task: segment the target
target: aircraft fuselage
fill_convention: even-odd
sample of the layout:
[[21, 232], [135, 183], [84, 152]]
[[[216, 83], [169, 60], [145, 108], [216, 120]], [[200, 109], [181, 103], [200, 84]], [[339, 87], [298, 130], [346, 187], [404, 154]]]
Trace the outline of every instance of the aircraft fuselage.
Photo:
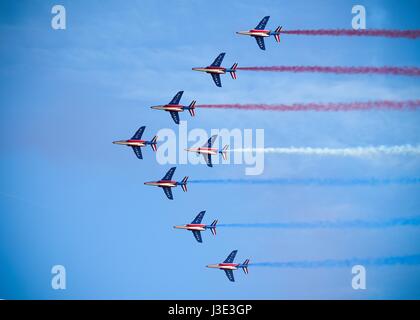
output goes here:
[[154, 106], [150, 107], [153, 109], [166, 111], [171, 112], [183, 112], [184, 110], [184, 106], [180, 105], [170, 104], [166, 104], [168, 105], [162, 105]]
[[206, 225], [204, 224], [185, 224], [187, 225], [178, 226], [174, 226], [174, 228], [179, 229], [184, 229], [192, 231], [205, 231], [206, 229]]
[[132, 147], [145, 147], [147, 141], [141, 140], [137, 140], [129, 139], [131, 140], [126, 140], [114, 141], [113, 143], [115, 144], [124, 145]]
[[219, 151], [215, 148], [208, 148], [200, 147], [198, 148], [190, 148], [186, 149], [186, 151], [199, 153], [200, 154], [204, 154], [217, 155]]
[[223, 67], [207, 66], [209, 67], [201, 68], [192, 68], [192, 70], [197, 71], [209, 73], [218, 74], [225, 74], [227, 70], [227, 69]]
[[236, 33], [242, 35], [247, 35], [257, 37], [269, 37], [271, 32], [270, 30], [259, 30], [251, 29], [253, 30], [245, 31], [240, 31]]
[[239, 265], [240, 264], [234, 263], [221, 263], [217, 264], [210, 264], [206, 266], [209, 268], [217, 268], [223, 270], [237, 270]]
[[144, 182], [145, 185], [161, 187], [170, 187], [170, 188], [178, 186], [176, 181], [166, 180], [160, 180], [158, 181]]

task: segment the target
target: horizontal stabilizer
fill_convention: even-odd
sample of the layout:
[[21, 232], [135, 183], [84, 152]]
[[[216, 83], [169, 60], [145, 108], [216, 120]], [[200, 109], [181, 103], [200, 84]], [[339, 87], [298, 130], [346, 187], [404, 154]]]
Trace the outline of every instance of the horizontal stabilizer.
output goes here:
[[187, 184], [188, 176], [187, 176], [183, 178], [181, 184], [182, 190], [185, 192], [187, 192]]
[[248, 266], [250, 260], [248, 259], [246, 259], [243, 264], [242, 267], [243, 270], [245, 274], [248, 274], [249, 273]]
[[232, 71], [230, 71], [230, 76], [231, 74], [232, 79], [237, 79], [236, 71], [238, 64], [239, 63], [234, 63], [231, 68]]
[[276, 28], [274, 37], [275, 37], [276, 42], [278, 42], [279, 44], [280, 40], [280, 35], [282, 27], [280, 26]]
[[220, 153], [221, 153], [224, 160], [227, 160], [227, 156], [229, 145], [225, 145]]
[[156, 152], [157, 150], [157, 142], [158, 136], [154, 136], [150, 143], [151, 145], [152, 150]]
[[194, 117], [195, 115], [195, 106], [196, 102], [194, 99], [189, 106], [188, 109], [188, 110], [191, 116]]
[[218, 220], [214, 220], [211, 225], [210, 228], [211, 231], [213, 235], [216, 235], [216, 226], [218, 222]]

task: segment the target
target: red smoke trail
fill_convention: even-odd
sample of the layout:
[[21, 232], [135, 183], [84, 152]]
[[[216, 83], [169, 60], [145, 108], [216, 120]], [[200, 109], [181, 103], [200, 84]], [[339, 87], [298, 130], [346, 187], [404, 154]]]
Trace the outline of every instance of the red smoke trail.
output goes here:
[[198, 105], [195, 107], [202, 108], [225, 109], [253, 110], [287, 112], [290, 111], [340, 111], [373, 110], [415, 110], [420, 108], [420, 100], [394, 101], [386, 100], [382, 101], [354, 102], [346, 103], [311, 103], [303, 104], [305, 103], [288, 104], [218, 104]]
[[402, 38], [415, 39], [420, 37], [420, 30], [382, 30], [378, 29], [366, 30], [339, 29], [320, 29], [318, 30], [295, 30], [281, 31], [282, 34], [306, 35], [319, 36], [368, 36], [379, 37], [398, 38]]
[[387, 66], [381, 67], [353, 67], [331, 66], [269, 66], [267, 67], [238, 67], [237, 70], [255, 71], [278, 72], [286, 72], [301, 73], [305, 72], [320, 73], [349, 74], [376, 74], [393, 75], [416, 76], [420, 76], [420, 68], [414, 67], [391, 67]]

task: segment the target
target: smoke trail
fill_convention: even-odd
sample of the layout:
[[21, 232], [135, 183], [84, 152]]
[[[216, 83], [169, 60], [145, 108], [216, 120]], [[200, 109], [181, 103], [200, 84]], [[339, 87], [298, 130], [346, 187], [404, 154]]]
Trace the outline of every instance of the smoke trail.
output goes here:
[[420, 226], [420, 215], [407, 218], [397, 218], [378, 221], [372, 220], [368, 220], [326, 221], [300, 222], [267, 223], [242, 223], [222, 224], [218, 224], [218, 227], [237, 228], [268, 228], [291, 229], [339, 229], [362, 228], [385, 228], [409, 226]]
[[308, 155], [331, 156], [342, 156], [361, 157], [385, 155], [420, 155], [420, 146], [404, 145], [398, 146], [355, 147], [351, 148], [322, 148], [300, 147], [269, 148], [253, 148], [231, 149], [230, 152], [251, 152], [277, 154], [296, 155]]
[[281, 31], [282, 34], [302, 35], [321, 36], [366, 36], [379, 37], [398, 38], [417, 39], [420, 35], [420, 30], [384, 30], [378, 29], [364, 30], [342, 29], [320, 29], [316, 30], [289, 30]]
[[295, 178], [282, 178], [260, 179], [211, 179], [191, 180], [190, 183], [205, 184], [243, 184], [258, 185], [262, 184], [275, 185], [296, 185], [307, 186], [311, 185], [324, 186], [366, 186], [389, 185], [399, 184], [400, 185], [414, 185], [420, 183], [420, 178], [416, 177], [404, 177], [400, 178], [390, 178], [386, 179], [374, 178], [361, 178], [351, 179], [329, 178], [301, 178], [303, 179]]
[[378, 67], [354, 67], [332, 66], [274, 66], [260, 67], [256, 66], [254, 67], [238, 67], [237, 70], [255, 71], [276, 72], [286, 72], [301, 73], [305, 72], [316, 73], [348, 74], [374, 74], [393, 75], [416, 76], [420, 76], [420, 68], [414, 67], [392, 67], [388, 66]]
[[383, 266], [406, 265], [420, 265], [420, 254], [414, 254], [416, 255], [395, 256], [376, 258], [360, 258], [342, 259], [314, 260], [291, 261], [277, 262], [258, 262], [250, 263], [250, 265], [255, 266], [265, 267], [286, 268], [326, 268], [347, 267], [351, 267], [360, 264], [366, 266]]
[[385, 100], [381, 101], [356, 102], [344, 103], [299, 103], [287, 105], [288, 104], [218, 104], [196, 105], [196, 107], [201, 108], [224, 109], [252, 110], [284, 112], [295, 111], [350, 111], [361, 110], [359, 111], [368, 110], [417, 110], [420, 106], [420, 100], [394, 101]]

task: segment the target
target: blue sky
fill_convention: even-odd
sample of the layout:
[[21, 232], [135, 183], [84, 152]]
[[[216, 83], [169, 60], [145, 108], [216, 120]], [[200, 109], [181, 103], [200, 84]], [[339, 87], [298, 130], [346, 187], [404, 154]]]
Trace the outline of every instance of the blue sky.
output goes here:
[[[313, 65], [420, 66], [419, 41], [377, 38], [341, 38], [284, 36], [280, 45], [268, 38], [266, 52], [260, 51], [253, 39], [238, 36], [233, 32], [254, 27], [263, 16], [270, 15], [269, 28], [351, 28], [351, 1], [231, 1], [60, 1], [67, 9], [67, 29], [57, 31], [50, 28], [52, 1], [1, 1], [0, 6], [0, 134], [0, 298], [47, 299], [97, 298], [160, 299], [257, 299], [338, 298], [361, 299], [390, 298], [420, 298], [420, 266], [368, 267], [367, 290], [357, 292], [351, 288], [351, 271], [345, 268], [300, 269], [251, 268], [248, 276], [238, 270], [235, 283], [230, 283], [221, 271], [206, 269], [204, 265], [221, 261], [232, 249], [239, 249], [237, 260], [272, 261], [339, 259], [413, 254], [420, 252], [420, 228], [324, 230], [235, 229], [221, 228], [215, 238], [205, 232], [203, 244], [197, 244], [189, 233], [173, 229], [172, 225], [187, 223], [201, 210], [207, 210], [206, 223], [218, 218], [221, 223], [304, 221], [348, 219], [385, 219], [418, 215], [420, 206], [418, 185], [330, 187], [325, 186], [191, 185], [187, 194], [174, 189], [174, 201], [166, 200], [160, 190], [143, 186], [143, 182], [162, 177], [169, 167], [158, 165], [150, 149], [144, 151], [144, 160], [139, 161], [130, 150], [110, 143], [128, 137], [141, 125], [146, 125], [145, 137], [150, 138], [161, 128], [176, 128], [167, 114], [149, 109], [150, 105], [168, 102], [178, 90], [184, 90], [183, 103], [196, 99], [200, 103], [243, 103], [344, 102], [380, 99], [420, 99], [420, 84], [417, 78], [400, 77], [238, 72], [238, 80], [222, 77], [223, 88], [214, 87], [209, 76], [192, 72], [191, 67], [209, 64], [221, 51], [226, 52], [225, 65]], [[419, 143], [419, 113], [385, 111], [334, 113], [298, 112], [292, 113], [241, 112], [201, 109], [194, 119], [188, 118], [188, 128], [264, 128], [266, 146], [341, 147]], [[412, 156], [394, 156], [366, 159], [266, 155], [264, 178], [277, 177], [294, 178], [411, 177], [420, 175], [420, 160]], [[420, 7], [418, 1], [361, 1], [367, 9], [367, 28], [418, 29]], [[244, 178], [244, 167], [240, 165], [208, 167], [196, 165], [179, 165], [175, 179], [188, 175], [193, 179]], [[67, 290], [51, 290], [51, 266], [63, 264], [67, 272]]]

